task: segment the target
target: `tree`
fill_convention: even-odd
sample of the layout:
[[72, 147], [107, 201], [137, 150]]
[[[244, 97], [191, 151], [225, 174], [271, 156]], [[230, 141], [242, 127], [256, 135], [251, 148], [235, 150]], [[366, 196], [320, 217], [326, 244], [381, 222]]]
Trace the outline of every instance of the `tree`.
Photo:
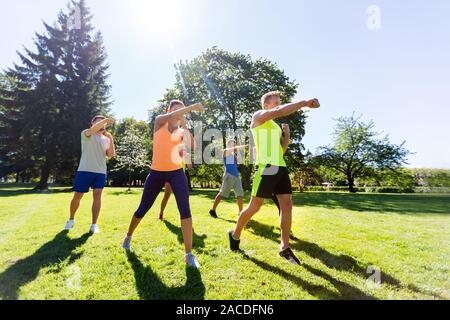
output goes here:
[[[123, 139], [126, 135], [127, 131], [131, 131], [136, 132], [136, 134], [142, 141], [144, 151], [145, 149], [146, 160], [151, 159], [152, 149], [152, 141], [148, 124], [144, 121], [137, 121], [131, 118], [126, 118], [115, 124], [112, 130], [116, 144], [120, 145]], [[113, 186], [123, 186], [129, 184], [129, 175], [128, 169], [120, 165], [119, 161], [115, 158], [108, 163], [108, 177]], [[131, 174], [134, 180], [144, 181], [148, 173], [148, 167], [141, 167], [132, 171]]]
[[128, 190], [131, 190], [132, 173], [137, 170], [148, 168], [146, 145], [145, 141], [141, 137], [138, 130], [132, 127], [129, 128], [128, 127], [119, 141], [118, 141], [116, 153], [116, 160], [117, 162], [113, 170], [117, 170], [126, 169], [128, 173]]
[[323, 179], [320, 173], [318, 164], [315, 158], [309, 151], [304, 156], [297, 158], [295, 165], [292, 170], [294, 178], [293, 184], [298, 187], [300, 192], [303, 192], [307, 185], [319, 185], [323, 183]]
[[350, 192], [355, 192], [355, 180], [373, 175], [378, 170], [390, 170], [395, 171], [401, 168], [410, 152], [404, 148], [405, 141], [399, 145], [392, 144], [389, 140], [388, 136], [381, 138], [377, 138], [380, 134], [374, 131], [374, 122], [365, 123], [361, 121], [361, 117], [355, 117], [354, 114], [349, 117], [341, 117], [337, 119], [333, 135], [333, 141], [331, 145], [319, 148], [319, 154], [318, 158], [321, 164], [345, 175], [346, 176]]
[[[289, 102], [296, 94], [298, 85], [295, 81], [291, 81], [275, 63], [265, 59], [259, 59], [253, 60], [250, 56], [239, 53], [232, 53], [213, 47], [192, 60], [178, 63], [175, 67], [176, 71], [176, 82], [174, 86], [167, 90], [158, 107], [150, 113], [150, 122], [153, 128], [153, 122], [156, 115], [163, 112], [171, 99], [178, 98], [188, 104], [201, 101], [207, 108], [207, 112], [200, 114], [193, 114], [189, 116], [191, 126], [196, 121], [201, 121], [207, 125], [204, 129], [212, 128], [219, 129], [222, 133], [223, 139], [222, 143], [225, 147], [225, 141], [231, 130], [235, 131], [241, 129], [247, 132], [250, 128], [251, 119], [254, 112], [261, 109], [260, 100], [262, 95], [270, 91], [277, 90], [281, 92], [281, 98], [284, 103]], [[291, 124], [292, 139], [296, 141], [288, 155], [288, 159], [301, 156], [302, 145], [301, 141], [304, 135], [305, 117], [304, 113], [298, 112], [281, 121]], [[243, 164], [240, 168], [243, 179], [244, 188], [249, 189], [252, 170]]]
[[25, 48], [23, 53], [18, 53], [21, 63], [6, 71], [7, 76], [15, 81], [14, 89], [0, 91], [0, 103], [6, 107], [4, 118], [6, 127], [16, 131], [16, 147], [9, 151], [13, 154], [23, 154], [32, 159], [34, 166], [38, 166], [40, 171], [40, 179], [37, 189], [46, 189], [50, 174], [61, 175], [73, 174], [80, 154], [80, 132], [87, 127], [93, 116], [100, 113], [107, 115], [109, 111], [109, 95], [110, 87], [107, 83], [107, 72], [106, 55], [101, 34], [95, 33], [91, 23], [92, 17], [84, 0], [71, 1], [68, 13], [60, 12], [56, 23], [52, 26], [45, 23], [45, 33], [36, 35], [35, 44], [36, 48], [35, 52]]

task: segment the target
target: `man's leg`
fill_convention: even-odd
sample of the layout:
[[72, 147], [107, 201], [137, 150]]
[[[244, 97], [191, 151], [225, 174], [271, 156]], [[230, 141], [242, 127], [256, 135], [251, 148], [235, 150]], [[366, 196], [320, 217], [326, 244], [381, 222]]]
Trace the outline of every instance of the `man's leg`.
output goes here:
[[280, 223], [281, 231], [281, 251], [285, 250], [289, 247], [289, 243], [292, 226], [292, 210], [293, 208], [292, 195], [277, 195], [277, 198], [280, 205], [281, 213]]
[[239, 213], [243, 211], [243, 203], [244, 193], [241, 179], [238, 177], [236, 177], [235, 180], [234, 192], [235, 192], [237, 200], [238, 207], [239, 209]]
[[215, 211], [216, 211], [216, 210], [222, 199], [222, 197], [220, 193], [216, 196], [215, 200], [212, 210]]
[[92, 216], [92, 224], [95, 225], [97, 224], [100, 213], [102, 202], [102, 195], [103, 189], [94, 189], [93, 194]]
[[74, 220], [75, 218], [76, 213], [79, 208], [82, 197], [83, 199], [84, 193], [76, 192], [75, 192], [73, 196], [73, 198], [70, 205], [70, 220]]
[[243, 210], [243, 198], [242, 196], [238, 196], [237, 198], [237, 202], [239, 210], [239, 212], [242, 212]]
[[241, 213], [238, 220], [232, 235], [235, 240], [239, 240], [241, 236], [242, 231], [251, 219], [261, 208], [264, 203], [264, 199], [262, 198], [252, 197], [250, 203], [247, 208], [244, 209]]

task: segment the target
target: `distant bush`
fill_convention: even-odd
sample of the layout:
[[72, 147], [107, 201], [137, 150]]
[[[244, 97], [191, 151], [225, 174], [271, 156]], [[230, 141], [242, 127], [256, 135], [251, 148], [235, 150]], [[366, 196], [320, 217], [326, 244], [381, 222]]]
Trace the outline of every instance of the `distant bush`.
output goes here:
[[450, 188], [446, 187], [418, 187], [414, 190], [418, 193], [450, 193]]
[[[415, 193], [416, 191], [412, 188], [385, 187], [356, 187], [355, 190], [359, 193], [389, 193], [393, 194], [408, 193]], [[349, 190], [348, 186], [335, 186], [328, 188], [321, 186], [308, 186], [303, 190], [306, 192], [348, 192]], [[450, 188], [449, 190], [448, 192], [450, 192]]]
[[325, 187], [321, 186], [308, 186], [304, 188], [304, 191], [315, 192], [323, 192], [327, 191]]

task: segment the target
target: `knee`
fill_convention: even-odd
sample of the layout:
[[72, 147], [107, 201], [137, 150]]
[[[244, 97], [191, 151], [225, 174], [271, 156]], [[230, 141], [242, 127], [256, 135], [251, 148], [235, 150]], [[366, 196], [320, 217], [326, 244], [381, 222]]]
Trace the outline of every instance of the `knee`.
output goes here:
[[73, 196], [72, 201], [74, 202], [78, 202], [83, 198], [84, 194], [80, 193], [75, 193]]
[[192, 215], [190, 211], [188, 212], [184, 212], [180, 213], [181, 219], [183, 221], [189, 219], [193, 218], [192, 217]]
[[259, 199], [254, 199], [251, 201], [250, 208], [257, 212], [258, 211], [260, 210], [264, 203], [264, 199], [261, 199], [257, 198]]
[[282, 214], [285, 213], [292, 213], [293, 208], [293, 204], [292, 201], [287, 201], [283, 203], [280, 203], [281, 210]]
[[135, 218], [140, 220], [144, 218], [146, 214], [146, 212], [136, 211], [138, 212], [135, 212], [134, 216]]

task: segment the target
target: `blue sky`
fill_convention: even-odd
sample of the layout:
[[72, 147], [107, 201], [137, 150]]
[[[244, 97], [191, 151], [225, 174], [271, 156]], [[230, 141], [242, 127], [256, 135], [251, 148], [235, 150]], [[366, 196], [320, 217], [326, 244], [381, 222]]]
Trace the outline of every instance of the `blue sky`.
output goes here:
[[[230, 51], [238, 51], [273, 60], [292, 78], [300, 83], [298, 99], [319, 97], [323, 109], [310, 113], [304, 143], [312, 152], [319, 146], [329, 143], [333, 120], [340, 115], [361, 114], [365, 120], [373, 119], [378, 130], [389, 134], [394, 143], [407, 142], [407, 147], [416, 154], [410, 157], [410, 165], [416, 167], [450, 167], [449, 128], [450, 110], [450, 1], [440, 1], [322, 0], [317, 1], [287, 0], [274, 1], [264, 0], [164, 0], [86, 0], [94, 15], [94, 24], [103, 34], [109, 58], [114, 112], [117, 117], [131, 117], [147, 120], [147, 112], [174, 82], [174, 64], [177, 60], [191, 59], [209, 47], [216, 45]], [[66, 5], [65, 0], [0, 0], [1, 15], [0, 24], [0, 70], [9, 67], [17, 58], [16, 51], [24, 45], [30, 48], [35, 32], [43, 31], [42, 21], [53, 23], [58, 11]], [[367, 7], [377, 5], [381, 11], [381, 30], [370, 30], [367, 26]]]

